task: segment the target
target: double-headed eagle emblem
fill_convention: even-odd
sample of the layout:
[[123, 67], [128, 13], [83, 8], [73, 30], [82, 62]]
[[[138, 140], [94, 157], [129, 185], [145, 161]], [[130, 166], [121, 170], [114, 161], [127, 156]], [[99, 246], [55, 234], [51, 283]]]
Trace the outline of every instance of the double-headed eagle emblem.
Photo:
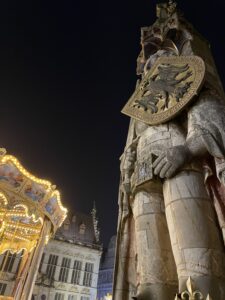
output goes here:
[[153, 67], [147, 73], [122, 111], [124, 113], [151, 125], [163, 123], [171, 119], [185, 107], [194, 97], [200, 89], [203, 83], [205, 75], [205, 65], [202, 59], [196, 56], [185, 57], [184, 55], [179, 57], [162, 57], [158, 59]]

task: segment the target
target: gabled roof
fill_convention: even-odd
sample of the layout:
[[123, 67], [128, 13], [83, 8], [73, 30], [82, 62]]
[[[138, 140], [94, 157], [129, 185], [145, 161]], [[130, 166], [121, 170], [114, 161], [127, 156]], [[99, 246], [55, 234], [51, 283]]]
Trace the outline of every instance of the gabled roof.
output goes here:
[[78, 212], [69, 215], [66, 219], [63, 224], [57, 231], [55, 235], [55, 239], [62, 240], [72, 243], [85, 245], [90, 246], [100, 246], [99, 242], [96, 241], [96, 236], [94, 226], [93, 216], [90, 214], [86, 214]]

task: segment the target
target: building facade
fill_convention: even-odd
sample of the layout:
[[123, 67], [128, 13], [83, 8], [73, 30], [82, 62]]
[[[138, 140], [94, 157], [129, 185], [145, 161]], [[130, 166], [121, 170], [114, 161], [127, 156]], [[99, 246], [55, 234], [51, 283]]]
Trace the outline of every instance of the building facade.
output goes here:
[[33, 299], [44, 300], [95, 300], [97, 295], [97, 287], [99, 268], [102, 251], [102, 247], [99, 242], [99, 233], [97, 227], [96, 212], [93, 208], [92, 215], [88, 215], [77, 213], [74, 215], [67, 218], [61, 228], [57, 231], [55, 236], [46, 247], [43, 254], [39, 268], [36, 284], [33, 293]]
[[8, 251], [7, 250], [4, 254], [0, 255], [0, 295], [4, 296], [5, 297], [9, 297], [11, 294], [14, 288], [18, 272], [21, 262], [21, 254], [16, 254], [18, 253], [13, 254]]
[[102, 256], [100, 267], [98, 281], [98, 288], [97, 299], [100, 300], [104, 300], [109, 299], [112, 294], [113, 288], [113, 273], [114, 269], [115, 253], [116, 240], [116, 236], [113, 236], [110, 240], [108, 247], [105, 253], [106, 254]]

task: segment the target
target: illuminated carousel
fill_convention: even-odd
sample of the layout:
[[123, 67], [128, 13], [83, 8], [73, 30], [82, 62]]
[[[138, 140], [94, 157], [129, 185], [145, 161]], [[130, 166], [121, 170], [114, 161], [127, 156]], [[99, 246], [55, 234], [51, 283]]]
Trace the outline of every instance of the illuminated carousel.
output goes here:
[[[48, 181], [37, 178], [24, 169], [17, 159], [10, 155], [6, 155], [5, 149], [0, 149], [0, 299], [6, 299], [27, 300], [31, 299], [33, 287], [37, 270], [42, 254], [44, 246], [52, 235], [65, 219], [67, 211], [61, 204], [59, 191], [54, 188], [57, 188]], [[16, 268], [12, 265], [17, 261]]]

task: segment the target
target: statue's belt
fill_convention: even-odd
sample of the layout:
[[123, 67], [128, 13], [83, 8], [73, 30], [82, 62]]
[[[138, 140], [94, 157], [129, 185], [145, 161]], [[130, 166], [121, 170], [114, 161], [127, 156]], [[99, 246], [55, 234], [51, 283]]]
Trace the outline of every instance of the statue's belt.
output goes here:
[[[155, 154], [151, 153], [149, 156], [144, 159], [137, 161], [136, 160], [133, 176], [132, 174], [131, 186], [132, 184], [132, 189], [136, 189], [134, 188], [142, 185], [146, 183], [146, 182], [158, 179], [160, 178], [154, 175], [153, 163], [157, 157], [156, 158]], [[194, 160], [193, 162], [184, 165], [180, 171], [191, 171], [202, 172], [202, 163], [203, 162]]]

